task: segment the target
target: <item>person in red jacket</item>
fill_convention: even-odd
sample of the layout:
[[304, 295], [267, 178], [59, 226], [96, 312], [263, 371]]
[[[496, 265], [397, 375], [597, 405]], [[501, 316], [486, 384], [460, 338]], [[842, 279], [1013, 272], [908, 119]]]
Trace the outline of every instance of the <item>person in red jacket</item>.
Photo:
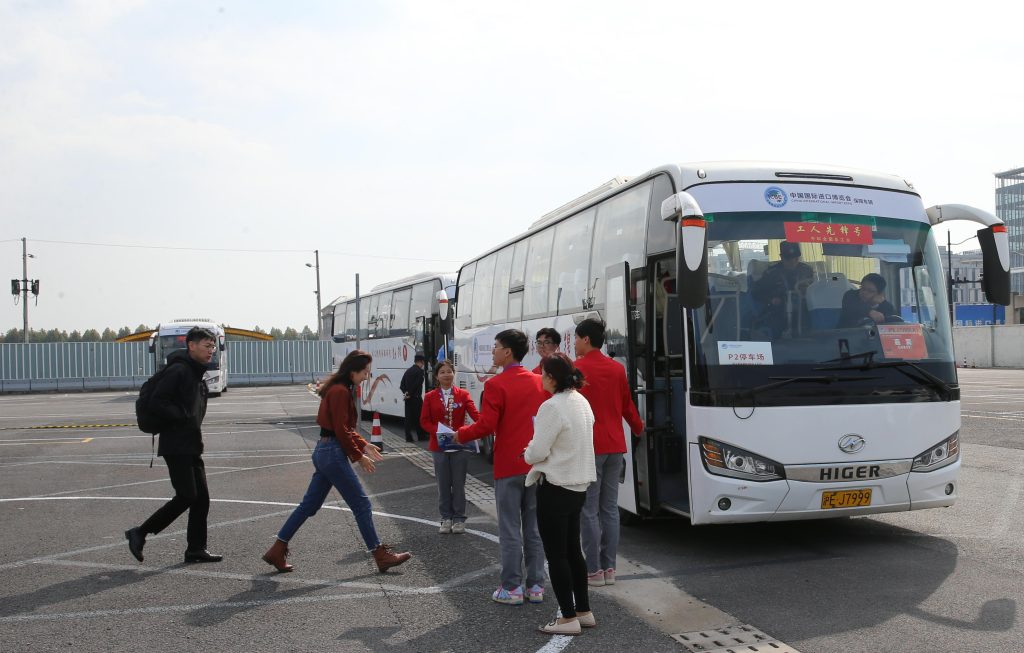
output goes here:
[[615, 565], [619, 535], [618, 492], [624, 459], [623, 455], [627, 450], [626, 440], [622, 425], [624, 419], [634, 434], [642, 434], [644, 425], [633, 402], [624, 367], [600, 351], [605, 339], [605, 325], [599, 319], [589, 318], [578, 324], [575, 333], [576, 367], [583, 373], [585, 381], [581, 394], [588, 399], [595, 416], [594, 431], [594, 449], [598, 480], [589, 486], [581, 518], [581, 530], [584, 552], [588, 569], [588, 582], [592, 587], [615, 583]]
[[463, 534], [465, 530], [466, 511], [465, 484], [469, 458], [469, 450], [463, 446], [446, 439], [450, 446], [443, 447], [439, 444], [437, 431], [440, 423], [453, 430], [466, 424], [467, 413], [475, 422], [481, 417], [468, 391], [454, 386], [455, 370], [453, 363], [444, 359], [435, 365], [434, 375], [439, 385], [424, 396], [420, 417], [420, 426], [430, 437], [428, 448], [432, 452], [435, 475], [438, 484], [439, 510], [442, 521], [439, 530], [440, 534]]
[[509, 329], [496, 334], [492, 355], [493, 365], [504, 369], [486, 382], [479, 422], [458, 428], [457, 439], [464, 444], [494, 432], [494, 483], [499, 532], [499, 544], [501, 556], [501, 584], [491, 596], [495, 602], [512, 605], [522, 604], [524, 599], [523, 564], [525, 556], [525, 597], [532, 603], [542, 603], [544, 592], [544, 553], [536, 522], [536, 485], [526, 487], [525, 483], [530, 467], [523, 459], [523, 453], [533, 436], [533, 419], [546, 396], [539, 376], [524, 368], [521, 363], [528, 350], [527, 335], [518, 329]]
[[272, 547], [261, 558], [280, 572], [290, 572], [294, 567], [287, 563], [288, 543], [307, 519], [319, 511], [333, 486], [337, 490], [351, 510], [368, 551], [372, 554], [380, 572], [403, 563], [411, 557], [410, 552], [396, 553], [387, 545], [380, 542], [373, 521], [371, 504], [353, 468], [353, 463], [358, 464], [367, 474], [375, 471], [375, 463], [384, 460], [378, 449], [364, 440], [356, 430], [357, 408], [355, 398], [355, 388], [369, 377], [372, 356], [363, 350], [354, 350], [343, 359], [338, 370], [319, 389], [321, 400], [317, 417], [321, 437], [313, 452], [312, 459], [315, 470], [304, 497], [280, 530]]

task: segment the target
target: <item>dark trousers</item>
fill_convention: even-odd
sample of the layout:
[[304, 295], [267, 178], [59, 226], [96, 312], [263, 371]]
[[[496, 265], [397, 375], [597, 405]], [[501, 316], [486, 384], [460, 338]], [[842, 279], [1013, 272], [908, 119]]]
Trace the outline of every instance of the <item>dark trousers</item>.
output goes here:
[[187, 551], [197, 551], [207, 549], [207, 522], [210, 500], [205, 472], [204, 462], [199, 455], [164, 455], [164, 460], [167, 465], [172, 486], [176, 495], [149, 517], [140, 527], [144, 534], [156, 534], [161, 532], [187, 510], [189, 511], [187, 531]]
[[405, 419], [404, 426], [406, 441], [413, 441], [415, 434], [415, 439], [422, 441], [430, 438], [422, 431], [420, 424], [420, 419], [423, 403], [422, 397], [413, 397], [405, 401]]
[[562, 616], [568, 618], [576, 616], [577, 611], [590, 612], [586, 563], [580, 546], [580, 516], [587, 492], [575, 492], [547, 482], [539, 485], [537, 492], [537, 523], [548, 564], [549, 575]]

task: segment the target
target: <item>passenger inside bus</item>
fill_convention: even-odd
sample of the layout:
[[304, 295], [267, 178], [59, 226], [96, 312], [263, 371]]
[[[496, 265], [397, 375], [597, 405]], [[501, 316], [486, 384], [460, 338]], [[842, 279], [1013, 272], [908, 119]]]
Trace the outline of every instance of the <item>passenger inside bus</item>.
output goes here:
[[898, 311], [886, 298], [884, 294], [886, 283], [884, 277], [876, 273], [869, 273], [863, 277], [859, 290], [851, 289], [844, 294], [842, 302], [842, 311], [837, 325], [841, 328], [857, 326], [867, 320], [871, 320], [877, 324], [889, 321], [903, 321], [898, 316]]

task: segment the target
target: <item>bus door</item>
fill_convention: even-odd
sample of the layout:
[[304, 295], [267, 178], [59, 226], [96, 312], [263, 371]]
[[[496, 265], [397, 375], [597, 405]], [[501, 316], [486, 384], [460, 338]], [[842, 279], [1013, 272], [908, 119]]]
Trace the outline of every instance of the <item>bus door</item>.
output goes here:
[[[630, 384], [631, 393], [634, 397], [637, 387], [636, 370], [633, 353], [633, 308], [630, 298], [632, 294], [628, 263], [624, 262], [607, 267], [606, 272], [606, 308], [604, 318], [606, 324], [605, 341], [608, 356], [623, 365]], [[622, 487], [618, 496], [618, 506], [632, 513], [638, 513], [634, 456], [638, 438], [633, 434], [623, 419], [623, 429], [626, 434], [627, 450], [624, 458], [623, 473], [619, 480]]]
[[437, 360], [436, 331], [435, 318], [428, 315], [416, 317], [413, 333], [413, 345], [414, 353], [422, 353], [425, 358], [425, 365], [426, 391], [431, 390], [436, 385], [433, 376], [433, 370]]
[[662, 507], [674, 513], [689, 515], [689, 492], [685, 461], [685, 342], [681, 311], [675, 287], [675, 257], [671, 255], [651, 262], [648, 268], [652, 306], [649, 334], [649, 352], [647, 370], [649, 383], [637, 392], [646, 397], [645, 428], [644, 446], [646, 467], [643, 471], [646, 475], [648, 502], [642, 505], [654, 514]]

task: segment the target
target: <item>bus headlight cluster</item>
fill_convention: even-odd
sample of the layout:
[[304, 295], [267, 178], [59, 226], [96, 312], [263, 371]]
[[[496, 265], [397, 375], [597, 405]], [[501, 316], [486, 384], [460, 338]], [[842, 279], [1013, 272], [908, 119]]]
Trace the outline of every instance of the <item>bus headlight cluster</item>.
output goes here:
[[704, 437], [700, 437], [700, 446], [702, 459], [706, 469], [713, 474], [754, 481], [768, 481], [785, 479], [785, 473], [782, 465], [774, 461], [739, 448]]
[[911, 472], [928, 472], [948, 465], [956, 461], [959, 455], [958, 431], [951, 436], [923, 452], [914, 458]]

